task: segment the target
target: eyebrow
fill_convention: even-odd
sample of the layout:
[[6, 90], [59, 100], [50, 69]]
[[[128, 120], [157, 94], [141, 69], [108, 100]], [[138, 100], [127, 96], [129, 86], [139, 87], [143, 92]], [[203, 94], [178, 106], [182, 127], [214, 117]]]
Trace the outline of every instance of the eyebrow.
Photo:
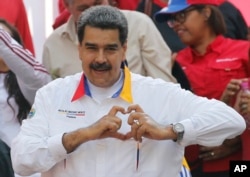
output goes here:
[[96, 44], [91, 43], [87, 42], [86, 41], [85, 46], [96, 46]]
[[116, 44], [108, 44], [107, 47], [116, 48], [118, 48], [118, 45]]
[[[105, 47], [118, 48], [118, 45], [116, 44], [109, 44], [105, 45]], [[97, 45], [93, 43], [86, 42], [85, 45], [85, 46], [92, 47], [90, 46], [95, 47], [97, 46]]]

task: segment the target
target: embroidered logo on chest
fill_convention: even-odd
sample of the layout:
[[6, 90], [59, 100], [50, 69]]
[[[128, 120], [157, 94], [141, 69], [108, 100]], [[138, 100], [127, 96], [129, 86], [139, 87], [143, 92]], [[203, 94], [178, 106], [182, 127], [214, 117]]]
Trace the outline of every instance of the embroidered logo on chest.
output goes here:
[[65, 115], [65, 117], [70, 118], [84, 118], [85, 116], [85, 111], [80, 111], [66, 110], [60, 109], [58, 110], [59, 114]]

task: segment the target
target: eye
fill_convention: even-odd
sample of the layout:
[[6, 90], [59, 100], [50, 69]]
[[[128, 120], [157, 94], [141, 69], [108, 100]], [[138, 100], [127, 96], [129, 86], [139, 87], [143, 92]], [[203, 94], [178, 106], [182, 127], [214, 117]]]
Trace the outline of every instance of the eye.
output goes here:
[[116, 45], [107, 45], [105, 48], [106, 51], [114, 51], [118, 50], [118, 46]]
[[180, 13], [176, 15], [177, 22], [178, 21], [183, 21], [181, 20], [185, 19], [185, 12], [180, 12]]
[[107, 50], [114, 51], [118, 49], [115, 47], [108, 47]]
[[181, 12], [183, 13], [180, 13], [180, 16], [183, 18], [185, 18], [186, 15], [185, 12]]

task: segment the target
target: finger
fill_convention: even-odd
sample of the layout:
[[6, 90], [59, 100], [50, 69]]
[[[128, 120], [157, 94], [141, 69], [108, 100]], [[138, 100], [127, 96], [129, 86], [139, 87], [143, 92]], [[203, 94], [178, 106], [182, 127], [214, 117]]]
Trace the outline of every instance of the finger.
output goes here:
[[208, 152], [209, 151], [210, 152], [214, 150], [214, 147], [209, 147], [203, 146], [201, 147], [200, 148], [200, 152]]
[[214, 151], [208, 151], [208, 152], [200, 154], [199, 157], [200, 158], [207, 161], [207, 160], [211, 160], [215, 158], [215, 155]]
[[111, 132], [117, 132], [117, 130], [119, 130], [121, 125], [119, 123], [113, 122], [109, 122], [108, 127], [108, 131]]
[[132, 125], [137, 122], [140, 124], [142, 123], [138, 120], [142, 117], [142, 113], [141, 113], [134, 112], [130, 114], [128, 118], [128, 121], [127, 121], [129, 125]]
[[137, 131], [137, 140], [140, 142], [142, 142], [142, 138], [145, 132], [145, 126], [140, 126]]
[[105, 116], [97, 122], [101, 125], [103, 126], [101, 127], [105, 127], [105, 130], [113, 130], [114, 128], [115, 125], [115, 129], [119, 130], [117, 129], [121, 129], [120, 128], [122, 124], [122, 119], [121, 119], [118, 117], [110, 115], [107, 115]]
[[249, 79], [245, 78], [243, 79], [232, 79], [230, 80], [230, 84], [236, 85], [240, 86], [240, 85], [243, 81], [247, 81]]
[[137, 131], [139, 127], [138, 126], [135, 122], [133, 125], [132, 123], [131, 130], [131, 136], [137, 141], [138, 141], [137, 136]]
[[226, 93], [230, 96], [234, 96], [236, 92], [234, 91], [229, 91]]
[[233, 84], [229, 84], [227, 87], [228, 92], [233, 92], [233, 93], [238, 91], [240, 88], [240, 86], [238, 85]]
[[132, 132], [131, 131], [127, 133], [126, 132], [125, 138], [126, 140], [132, 138], [133, 136], [132, 137]]
[[132, 111], [139, 112], [143, 113], [144, 112], [142, 108], [137, 104], [133, 104], [135, 105], [130, 105], [127, 110], [127, 113], [131, 113]]
[[108, 115], [110, 115], [114, 116], [118, 113], [116, 112], [120, 112], [124, 114], [125, 114], [125, 109], [123, 107], [117, 106], [113, 106], [109, 112]]
[[228, 85], [227, 86], [228, 91], [229, 90], [238, 91], [240, 89], [240, 85], [242, 81], [243, 80], [236, 79], [232, 79]]
[[110, 137], [118, 139], [123, 140], [123, 141], [127, 139], [127, 136], [121, 133], [117, 132], [110, 134]]

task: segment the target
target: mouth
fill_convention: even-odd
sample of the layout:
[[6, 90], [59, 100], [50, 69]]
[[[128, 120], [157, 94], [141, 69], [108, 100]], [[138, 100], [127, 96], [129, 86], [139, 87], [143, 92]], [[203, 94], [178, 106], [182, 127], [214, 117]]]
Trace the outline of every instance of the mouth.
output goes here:
[[103, 68], [100, 68], [96, 69], [92, 69], [96, 72], [105, 72], [111, 70], [109, 69], [105, 68], [107, 69]]
[[182, 34], [186, 31], [182, 29], [178, 29], [177, 31], [176, 29], [176, 33], [178, 34], [178, 36], [184, 35]]
[[103, 77], [108, 73], [109, 69], [92, 69], [93, 73], [98, 77]]

